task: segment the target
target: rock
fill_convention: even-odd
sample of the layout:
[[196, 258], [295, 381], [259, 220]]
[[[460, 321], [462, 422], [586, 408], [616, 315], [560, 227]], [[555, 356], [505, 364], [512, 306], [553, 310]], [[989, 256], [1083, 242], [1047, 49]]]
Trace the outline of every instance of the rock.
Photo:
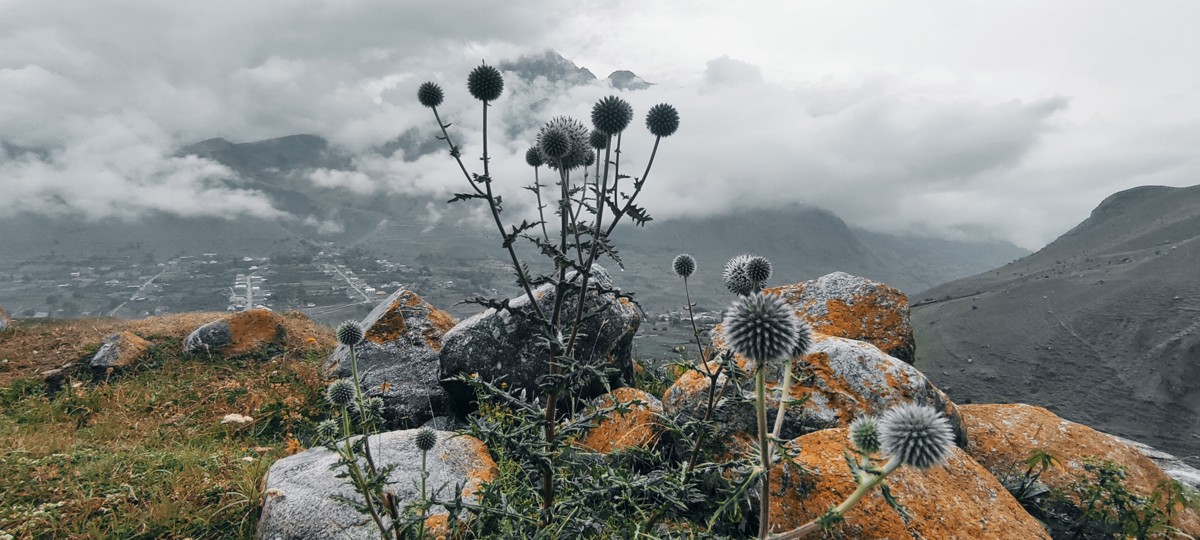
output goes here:
[[132, 366], [143, 358], [149, 347], [149, 343], [145, 340], [129, 331], [125, 331], [108, 337], [89, 363], [89, 367], [92, 373], [94, 381], [106, 381]]
[[1177, 457], [1140, 442], [1114, 436], [1118, 440], [1135, 448], [1144, 455], [1148, 457], [1168, 476], [1195, 489], [1200, 490], [1200, 470], [1187, 464]]
[[[804, 359], [793, 364], [795, 382], [789, 391], [793, 400], [806, 400], [802, 405], [789, 407], [781, 436], [791, 438], [817, 430], [846, 426], [858, 416], [866, 414], [877, 415], [898, 404], [915, 402], [928, 404], [945, 413], [955, 428], [958, 445], [966, 445], [966, 438], [955, 405], [919, 371], [910, 365], [886, 354], [870, 343], [814, 333], [813, 345]], [[680, 376], [664, 395], [664, 408], [669, 413], [701, 418], [707, 405], [709, 378], [694, 369]], [[749, 380], [742, 383], [740, 394], [731, 384], [724, 394], [725, 398], [713, 413], [717, 424], [731, 432], [754, 433], [756, 429], [753, 384]], [[768, 373], [769, 420], [773, 422], [778, 401], [777, 387], [782, 377], [781, 363], [777, 363]], [[748, 372], [753, 370], [753, 364], [739, 360], [739, 365]], [[718, 381], [718, 389], [727, 381], [723, 373]]]
[[[1067, 489], [1069, 485], [1085, 472], [1082, 466], [1084, 456], [1108, 460], [1124, 466], [1129, 470], [1124, 484], [1131, 492], [1144, 496], [1151, 495], [1158, 483], [1170, 477], [1140, 449], [1119, 438], [1061, 418], [1044, 408], [1022, 404], [980, 404], [959, 406], [970, 441], [968, 452], [981, 464], [998, 477], [1022, 473], [1025, 469], [1023, 462], [1036, 450], [1045, 451], [1059, 460], [1060, 468], [1050, 467], [1039, 479], [1051, 488]], [[1171, 524], [1194, 536], [1200, 535], [1200, 511], [1188, 509], [1178, 513]]]
[[261, 348], [279, 344], [285, 331], [282, 318], [270, 310], [264, 309], [255, 309], [237, 313], [208, 323], [198, 328], [187, 337], [184, 344], [185, 353], [218, 353], [227, 358], [249, 353]]
[[[441, 373], [443, 380], [462, 374], [478, 374], [486, 380], [496, 381], [502, 378], [513, 388], [537, 392], [537, 379], [547, 373], [548, 353], [534, 324], [507, 311], [489, 309], [458, 324], [444, 336], [441, 354]], [[609, 383], [614, 387], [626, 386], [632, 379], [632, 342], [641, 320], [638, 309], [631, 302], [612, 293], [597, 295], [593, 291], [589, 297], [586, 310], [599, 310], [596, 315], [584, 321], [576, 346], [576, 359], [581, 362], [604, 361], [619, 372]], [[553, 285], [548, 284], [535, 289], [535, 296], [543, 310], [549, 315], [555, 298]], [[446, 384], [456, 399], [466, 403], [474, 398], [469, 388], [461, 384]], [[611, 290], [613, 283], [607, 272], [598, 265], [594, 267], [592, 282]], [[579, 397], [597, 396], [604, 391], [602, 385], [596, 383]], [[576, 293], [569, 293], [564, 310], [574, 316]], [[529, 299], [523, 295], [509, 300], [509, 304], [515, 307], [529, 306]]]
[[253, 422], [253, 418], [251, 417], [235, 413], [231, 413], [225, 415], [220, 422], [220, 424], [234, 424], [241, 425], [248, 424]]
[[[381, 536], [371, 519], [333, 497], [362, 498], [347, 480], [335, 476], [338, 471], [329, 468], [339, 460], [336, 452], [320, 446], [276, 461], [268, 471], [264, 486], [264, 504], [256, 535], [260, 540], [295, 540], [325, 538], [377, 539]], [[440, 499], [454, 498], [453, 490], [459, 489], [465, 503], [478, 503], [475, 492], [496, 474], [496, 467], [484, 444], [473, 437], [446, 432], [437, 432], [437, 442], [427, 457], [427, 485], [431, 493], [441, 488]], [[396, 466], [389, 476], [388, 489], [393, 491], [401, 508], [419, 500], [421, 453], [415, 445], [416, 429], [381, 433], [370, 437], [371, 448], [378, 467]], [[443, 528], [431, 532], [433, 536], [446, 533], [447, 513], [444, 508], [435, 507], [426, 523]]]
[[[884, 500], [877, 489], [865, 497], [845, 515], [845, 521], [833, 528], [845, 538], [930, 539], [1049, 539], [1040, 522], [1028, 514], [992, 475], [961, 449], [955, 447], [946, 463], [926, 470], [902, 467], [886, 479], [892, 494], [912, 515], [907, 523]], [[809, 434], [791, 441], [801, 451], [796, 462], [813, 474], [803, 474], [777, 463], [772, 470], [771, 522], [773, 531], [781, 532], [801, 526], [839, 504], [855, 491], [856, 485], [842, 453], [849, 447], [846, 429], [830, 429]]]
[[765, 290], [781, 295], [797, 309], [797, 314], [809, 323], [816, 332], [828, 335], [869, 342], [888, 354], [911, 364], [914, 360], [915, 346], [913, 330], [909, 320], [909, 306], [907, 297], [899, 290], [882, 283], [835, 271], [814, 280]]
[[6, 311], [0, 306], [0, 331], [7, 329], [11, 324], [11, 319]]
[[[373, 309], [363, 321], [364, 341], [355, 348], [361, 384], [367, 395], [382, 397], [385, 406], [384, 415], [390, 427], [417, 427], [437, 415], [445, 415], [452, 410], [449, 395], [440, 383], [439, 353], [442, 348], [442, 336], [455, 325], [456, 321], [452, 316], [432, 306], [411, 290], [401, 289]], [[349, 347], [339, 346], [326, 362], [326, 369], [338, 377], [350, 377], [352, 373]]]
[[600, 407], [612, 407], [614, 403], [627, 404], [640, 400], [640, 405], [633, 405], [628, 413], [622, 414], [614, 412], [591, 429], [579, 444], [595, 452], [606, 453], [632, 447], [648, 447], [656, 442], [661, 432], [663, 407], [659, 399], [648, 393], [638, 389], [625, 387], [616, 389], [600, 398], [599, 403]]

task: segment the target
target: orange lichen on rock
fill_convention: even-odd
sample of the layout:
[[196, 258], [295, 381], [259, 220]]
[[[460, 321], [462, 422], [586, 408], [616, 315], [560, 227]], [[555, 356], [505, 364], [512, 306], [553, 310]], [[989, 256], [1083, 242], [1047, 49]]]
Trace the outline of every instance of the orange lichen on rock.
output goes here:
[[410, 326], [408, 319], [414, 317], [426, 318], [429, 322], [421, 332], [426, 345], [436, 352], [442, 349], [441, 337], [457, 323], [453, 316], [432, 306], [417, 294], [409, 290], [402, 290], [378, 320], [367, 329], [365, 338], [377, 344], [384, 344], [398, 340], [409, 332]]
[[[1037, 449], [1056, 457], [1061, 466], [1048, 469], [1039, 479], [1049, 486], [1066, 490], [1071, 483], [1084, 474], [1083, 458], [1091, 457], [1112, 461], [1129, 469], [1124, 484], [1130, 491], [1142, 496], [1150, 496], [1159, 482], [1170, 479], [1152, 460], [1136, 448], [1118, 438], [1061, 418], [1044, 408], [1023, 404], [971, 404], [958, 407], [970, 440], [968, 452], [995, 475], [1021, 474], [1025, 468], [1024, 462]], [[1200, 537], [1200, 512], [1188, 509], [1179, 512], [1170, 523], [1191, 535]]]
[[255, 309], [236, 313], [232, 316], [229, 323], [231, 340], [231, 344], [225, 352], [226, 356], [233, 356], [250, 352], [262, 346], [278, 341], [282, 336], [284, 327], [280, 316], [269, 310], [263, 309]]
[[[946, 464], [925, 470], [902, 467], [886, 479], [892, 493], [912, 516], [907, 523], [883, 499], [878, 490], [865, 496], [845, 516], [845, 521], [835, 527], [834, 533], [842, 537], [905, 540], [916, 538], [1024, 540], [1049, 538], [1038, 521], [1027, 513], [993, 476], [962, 450], [955, 447]], [[791, 444], [800, 449], [798, 463], [813, 474], [805, 474], [781, 464], [773, 466], [772, 472], [771, 529], [777, 533], [796, 528], [820, 516], [846, 499], [857, 487], [843, 455], [849, 444], [845, 429], [830, 429], [816, 432], [794, 439]]]
[[617, 389], [600, 398], [600, 406], [610, 407], [617, 403], [629, 404], [640, 400], [640, 405], [632, 405], [629, 412], [624, 414], [614, 412], [590, 430], [580, 444], [585, 447], [599, 453], [606, 453], [631, 447], [645, 447], [653, 444], [660, 435], [662, 426], [660, 420], [663, 410], [660, 401], [653, 396], [641, 390], [626, 387]]
[[126, 367], [131, 366], [142, 358], [145, 354], [149, 347], [149, 343], [134, 333], [127, 331], [122, 331], [117, 344], [117, 361], [113, 363], [113, 367]]

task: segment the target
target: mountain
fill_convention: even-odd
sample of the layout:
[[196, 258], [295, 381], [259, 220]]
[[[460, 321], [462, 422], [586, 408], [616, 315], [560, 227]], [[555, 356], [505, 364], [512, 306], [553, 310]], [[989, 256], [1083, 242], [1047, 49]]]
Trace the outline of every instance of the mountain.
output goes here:
[[[528, 82], [532, 82], [540, 77], [553, 84], [561, 83], [571, 87], [596, 83], [598, 79], [595, 74], [586, 68], [578, 65], [553, 51], [547, 51], [538, 55], [525, 55], [513, 60], [502, 61], [499, 65], [500, 69]], [[621, 90], [640, 90], [648, 88], [653, 85], [630, 71], [626, 70], [616, 70], [605, 79], [615, 88]]]
[[1122, 191], [1104, 200], [1085, 221], [1039, 251], [994, 270], [942, 285], [916, 295], [912, 316], [918, 347], [917, 365], [958, 403], [1020, 401], [1042, 405], [1066, 418], [1159, 447], [1196, 464], [1200, 461], [1200, 360], [1200, 186], [1181, 188], [1149, 186]]

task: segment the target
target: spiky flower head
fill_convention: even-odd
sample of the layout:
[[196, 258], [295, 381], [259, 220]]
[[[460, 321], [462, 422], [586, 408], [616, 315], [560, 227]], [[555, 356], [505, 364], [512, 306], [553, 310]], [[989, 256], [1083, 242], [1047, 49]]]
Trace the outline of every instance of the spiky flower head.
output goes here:
[[800, 322], [788, 303], [778, 296], [758, 292], [751, 295], [742, 297], [734, 302], [723, 321], [724, 338], [734, 352], [760, 363], [777, 358], [791, 355], [796, 348]]
[[348, 346], [355, 346], [362, 342], [364, 338], [364, 331], [361, 325], [357, 321], [347, 320], [339, 325], [336, 330], [336, 336], [339, 343]]
[[648, 112], [646, 119], [646, 126], [652, 134], [658, 137], [667, 137], [673, 134], [678, 129], [680, 120], [678, 112], [673, 106], [664, 103], [653, 106]]
[[689, 254], [679, 254], [673, 259], [672, 267], [675, 273], [680, 277], [685, 279], [689, 277], [693, 274], [696, 268], [696, 262], [693, 256]]
[[589, 144], [593, 149], [602, 150], [606, 148], [608, 143], [608, 135], [596, 130], [592, 130], [589, 136]]
[[614, 135], [623, 131], [629, 124], [632, 119], [632, 107], [624, 100], [614, 95], [610, 95], [597, 102], [593, 107], [591, 114], [591, 119], [595, 130], [608, 135]]
[[338, 407], [348, 406], [355, 400], [356, 391], [354, 383], [348, 379], [338, 379], [329, 385], [326, 390], [326, 400], [331, 404]]
[[[384, 400], [380, 397], [376, 396], [365, 399], [365, 408], [369, 416], [376, 417], [376, 418], [381, 417], [384, 410]], [[357, 400], [349, 406], [349, 410], [356, 415], [360, 415]]]
[[319, 423], [316, 427], [316, 434], [319, 440], [324, 441], [332, 441], [338, 438], [341, 433], [341, 427], [337, 421], [332, 419], [328, 419]]
[[425, 107], [432, 108], [439, 106], [443, 102], [444, 94], [440, 86], [432, 82], [425, 82], [418, 88], [418, 98], [420, 103]]
[[560, 163], [564, 169], [569, 170], [584, 166], [587, 161], [588, 156], [592, 154], [592, 149], [589, 144], [589, 130], [579, 121], [571, 117], [561, 116], [553, 119], [544, 126], [538, 136], [538, 145], [544, 155], [547, 166], [557, 170]]
[[415, 438], [415, 443], [418, 449], [424, 452], [428, 452], [433, 448], [437, 441], [437, 436], [433, 429], [426, 427], [419, 430]]
[[797, 341], [796, 346], [792, 354], [795, 357], [804, 357], [809, 351], [813, 342], [813, 331], [811, 325], [798, 315], [797, 319], [798, 323]]
[[953, 445], [954, 437], [949, 421], [939, 412], [929, 406], [909, 403], [894, 407], [882, 415], [878, 422], [878, 428], [881, 447], [885, 453], [899, 459], [901, 463], [921, 469], [925, 469], [944, 462], [950, 454]]
[[729, 260], [725, 265], [722, 276], [724, 283], [729, 291], [740, 296], [745, 296], [755, 291], [756, 287], [756, 283], [747, 274], [746, 267], [751, 258], [751, 255], [739, 255]]
[[595, 163], [595, 153], [591, 152], [587, 152], [583, 165], [585, 167], [589, 167]]
[[525, 159], [527, 164], [532, 167], [539, 167], [543, 165], [545, 161], [542, 153], [537, 146], [528, 149], [525, 155]]
[[492, 66], [482, 64], [472, 70], [468, 77], [468, 89], [472, 96], [482, 101], [487, 102], [496, 100], [502, 93], [504, 85], [502, 76], [499, 70]]
[[769, 279], [772, 273], [772, 266], [768, 259], [761, 256], [752, 256], [745, 262], [745, 271], [748, 278], [760, 286]]
[[849, 436], [851, 441], [858, 450], [863, 453], [868, 455], [877, 453], [881, 446], [877, 424], [874, 418], [870, 416], [860, 416], [849, 425]]

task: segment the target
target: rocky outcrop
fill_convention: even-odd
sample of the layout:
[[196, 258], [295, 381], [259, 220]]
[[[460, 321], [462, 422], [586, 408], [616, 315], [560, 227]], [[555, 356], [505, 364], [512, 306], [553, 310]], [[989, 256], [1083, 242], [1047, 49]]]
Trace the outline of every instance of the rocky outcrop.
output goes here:
[[[981, 464], [998, 477], [1020, 474], [1025, 468], [1023, 462], [1037, 449], [1056, 457], [1061, 467], [1050, 467], [1039, 479], [1048, 486], [1067, 490], [1071, 483], [1084, 474], [1083, 458], [1091, 457], [1112, 461], [1127, 468], [1128, 474], [1124, 481], [1126, 488], [1142, 496], [1149, 496], [1160, 482], [1169, 478], [1143, 451], [1121, 439], [1063, 419], [1043, 408], [1024, 404], [991, 404], [987, 405], [964, 405], [959, 407], [970, 441], [968, 452]], [[1172, 520], [1173, 525], [1194, 536], [1200, 535], [1200, 514], [1195, 510], [1183, 510]]]
[[11, 324], [11, 319], [6, 311], [0, 306], [0, 331], [6, 330]]
[[797, 314], [809, 323], [816, 332], [871, 343], [886, 353], [911, 364], [914, 360], [915, 344], [912, 327], [909, 320], [909, 306], [907, 297], [899, 290], [882, 283], [840, 272], [834, 272], [813, 280], [765, 290], [781, 295], [797, 309]]
[[[362, 501], [361, 497], [345, 479], [335, 477], [338, 471], [330, 469], [338, 460], [337, 453], [321, 446], [274, 462], [265, 479], [264, 504], [256, 535], [260, 540], [296, 540], [320, 538], [379, 539], [380, 534], [371, 520], [335, 497], [344, 497]], [[437, 440], [426, 461], [428, 477], [426, 484], [431, 491], [440, 489], [439, 498], [453, 499], [455, 490], [459, 490], [465, 503], [478, 503], [476, 493], [482, 484], [491, 480], [496, 473], [496, 467], [483, 443], [472, 437], [437, 431]], [[393, 466], [387, 487], [397, 498], [402, 509], [420, 499], [421, 452], [414, 443], [418, 430], [388, 432], [370, 436], [370, 443], [378, 468]], [[434, 537], [446, 534], [447, 511], [436, 506], [427, 522], [435, 530], [429, 531]]]
[[[536, 391], [538, 378], [547, 373], [548, 350], [534, 322], [506, 310], [489, 309], [460, 323], [444, 335], [440, 359], [442, 380], [462, 374], [477, 374], [486, 380], [497, 381], [501, 379], [513, 388]], [[589, 294], [586, 305], [587, 313], [595, 313], [584, 320], [575, 349], [577, 362], [586, 363], [604, 363], [616, 369], [618, 376], [609, 382], [613, 387], [625, 386], [632, 378], [632, 348], [633, 338], [641, 322], [639, 311], [631, 302], [612, 293], [596, 294], [589, 283]], [[555, 297], [554, 285], [546, 284], [534, 290], [535, 298], [545, 313], [551, 313]], [[613, 283], [609, 275], [602, 267], [595, 266], [592, 282], [604, 290], [613, 289]], [[448, 388], [457, 401], [466, 402], [473, 398], [468, 389], [459, 384], [447, 384]], [[577, 294], [571, 291], [565, 301], [565, 310], [574, 316]], [[523, 295], [509, 300], [508, 304], [518, 309], [529, 305], [529, 299]], [[594, 396], [604, 391], [602, 385], [597, 384], [587, 392]]]
[[148, 342], [132, 332], [125, 331], [120, 333], [109, 336], [91, 360], [89, 365], [94, 381], [106, 381], [131, 367], [144, 357], [149, 347]]
[[228, 358], [255, 351], [261, 348], [279, 344], [282, 340], [285, 332], [282, 317], [269, 310], [263, 309], [255, 309], [241, 312], [207, 323], [189, 334], [184, 343], [184, 352], [220, 354]]
[[[955, 428], [958, 445], [966, 445], [966, 437], [955, 405], [917, 369], [885, 353], [869, 343], [815, 333], [812, 347], [803, 359], [795, 359], [793, 366], [796, 381], [789, 392], [792, 400], [803, 400], [803, 405], [788, 408], [782, 435], [790, 438], [821, 429], [846, 426], [859, 415], [877, 415], [898, 404], [914, 402], [927, 404], [945, 413]], [[739, 386], [722, 375], [718, 380], [718, 388], [727, 384], [723, 400], [714, 412], [714, 418], [723, 429], [735, 432], [753, 433], [756, 425], [753, 390], [748, 379]], [[664, 395], [664, 407], [667, 413], [701, 417], [706, 407], [710, 378], [694, 369], [680, 376]], [[768, 402], [773, 412], [778, 403], [778, 386], [782, 377], [781, 363], [776, 363], [768, 372]], [[747, 372], [753, 369], [753, 363], [740, 361], [739, 365]]]
[[659, 438], [663, 425], [661, 419], [663, 408], [659, 399], [641, 390], [627, 387], [616, 389], [599, 399], [599, 406], [605, 408], [620, 404], [630, 407], [629, 412], [623, 414], [614, 412], [594, 426], [580, 442], [581, 445], [595, 452], [606, 453], [632, 447], [647, 447], [653, 445]]
[[[440, 383], [439, 353], [442, 349], [442, 336], [457, 323], [452, 316], [434, 307], [410, 290], [400, 289], [380, 304], [363, 320], [364, 340], [355, 350], [361, 384], [367, 395], [381, 397], [384, 401], [384, 416], [392, 427], [413, 427], [421, 425], [435, 416], [447, 414], [451, 409], [449, 396]], [[339, 346], [326, 362], [326, 369], [338, 377], [351, 377], [350, 348]]]
[[[845, 538], [930, 539], [1010, 539], [1014, 540], [1049, 539], [1038, 520], [1029, 515], [992, 475], [962, 450], [955, 447], [945, 464], [925, 470], [902, 467], [887, 478], [893, 496], [912, 514], [907, 522], [886, 503], [878, 491], [867, 495], [845, 515], [845, 521], [835, 526], [834, 530]], [[796, 460], [811, 475], [777, 464], [772, 471], [771, 525], [775, 533], [793, 529], [817, 518], [846, 499], [857, 487], [843, 454], [849, 446], [845, 429], [830, 429], [809, 434], [791, 441], [801, 452]]]

